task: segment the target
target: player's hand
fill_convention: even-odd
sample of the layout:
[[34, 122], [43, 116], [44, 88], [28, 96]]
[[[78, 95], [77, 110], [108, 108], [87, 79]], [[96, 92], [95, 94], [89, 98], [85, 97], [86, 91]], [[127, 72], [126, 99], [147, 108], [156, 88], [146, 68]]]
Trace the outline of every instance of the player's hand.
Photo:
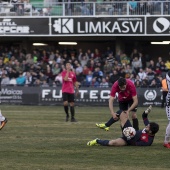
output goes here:
[[76, 90], [76, 91], [75, 95], [78, 96], [79, 94], [79, 90]]
[[116, 113], [111, 114], [113, 115], [113, 119], [116, 120], [120, 119], [119, 118]]

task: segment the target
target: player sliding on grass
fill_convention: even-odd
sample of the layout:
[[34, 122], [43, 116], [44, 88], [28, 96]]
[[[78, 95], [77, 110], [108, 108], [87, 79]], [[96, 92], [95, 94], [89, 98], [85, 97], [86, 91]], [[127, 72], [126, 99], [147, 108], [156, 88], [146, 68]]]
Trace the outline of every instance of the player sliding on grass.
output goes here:
[[116, 112], [120, 119], [120, 122], [122, 130], [122, 137], [112, 140], [102, 140], [98, 139], [98, 138], [88, 142], [87, 145], [90, 146], [96, 145], [109, 146], [124, 146], [128, 145], [139, 146], [150, 146], [153, 142], [155, 135], [158, 131], [159, 130], [159, 126], [157, 123], [153, 122], [149, 122], [148, 118], [148, 114], [151, 110], [152, 106], [150, 106], [143, 112], [142, 116], [144, 123], [145, 127], [146, 126], [143, 130], [139, 130], [135, 132], [135, 136], [131, 138], [131, 133], [128, 135], [124, 133], [124, 129], [128, 127], [132, 127], [132, 126], [128, 118], [129, 116], [126, 112], [118, 111]]

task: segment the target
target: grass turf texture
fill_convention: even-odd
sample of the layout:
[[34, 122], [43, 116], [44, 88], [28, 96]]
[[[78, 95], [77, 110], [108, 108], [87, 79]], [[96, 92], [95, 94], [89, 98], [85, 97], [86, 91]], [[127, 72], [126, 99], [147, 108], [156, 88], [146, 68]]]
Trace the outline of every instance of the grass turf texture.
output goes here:
[[[145, 169], [150, 170], [152, 169], [157, 170], [169, 170], [169, 160], [170, 150], [163, 147], [164, 136], [167, 123], [167, 120], [165, 110], [154, 106], [149, 116], [150, 120], [158, 122], [160, 125], [160, 130], [156, 137], [152, 146], [148, 147], [134, 147], [130, 146], [120, 147], [108, 147], [96, 146], [90, 147], [86, 145], [88, 141], [96, 138], [97, 137], [101, 139], [111, 139], [119, 137], [121, 132], [120, 129], [119, 122], [115, 123], [108, 132], [105, 131], [96, 127], [95, 123], [104, 122], [110, 118], [110, 113], [108, 107], [76, 107], [76, 119], [79, 121], [75, 123], [65, 122], [65, 115], [62, 106], [6, 106], [2, 105], [1, 108], [3, 115], [8, 118], [8, 123], [0, 132], [0, 149], [1, 169], [10, 170], [91, 170], [102, 170], [106, 169], [117, 170], [127, 169], [132, 170], [141, 170]], [[138, 108], [138, 116], [141, 129], [144, 127], [141, 116], [142, 112], [146, 107]]]

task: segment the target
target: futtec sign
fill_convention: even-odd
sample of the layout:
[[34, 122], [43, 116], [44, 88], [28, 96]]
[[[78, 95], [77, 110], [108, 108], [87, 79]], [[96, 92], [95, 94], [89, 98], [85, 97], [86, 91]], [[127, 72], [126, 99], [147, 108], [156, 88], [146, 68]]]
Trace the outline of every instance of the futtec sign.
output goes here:
[[89, 17], [91, 18], [52, 18], [52, 24], [51, 31], [53, 35], [61, 35], [59, 34], [66, 35], [79, 34], [84, 34], [89, 35], [87, 34], [94, 35], [110, 35], [125, 34], [129, 35], [136, 34], [144, 34], [144, 18], [142, 17], [120, 17], [100, 18], [93, 18]]

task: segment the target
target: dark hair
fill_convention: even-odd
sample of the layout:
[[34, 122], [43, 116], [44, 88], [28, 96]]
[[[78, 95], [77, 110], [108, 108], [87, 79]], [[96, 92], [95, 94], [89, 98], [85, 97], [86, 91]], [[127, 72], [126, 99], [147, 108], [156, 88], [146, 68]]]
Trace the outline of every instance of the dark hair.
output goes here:
[[121, 76], [118, 80], [118, 86], [122, 87], [122, 86], [126, 85], [126, 79], [122, 77]]
[[158, 124], [154, 122], [150, 122], [150, 129], [152, 132], [152, 134], [156, 134], [159, 130], [159, 125]]

